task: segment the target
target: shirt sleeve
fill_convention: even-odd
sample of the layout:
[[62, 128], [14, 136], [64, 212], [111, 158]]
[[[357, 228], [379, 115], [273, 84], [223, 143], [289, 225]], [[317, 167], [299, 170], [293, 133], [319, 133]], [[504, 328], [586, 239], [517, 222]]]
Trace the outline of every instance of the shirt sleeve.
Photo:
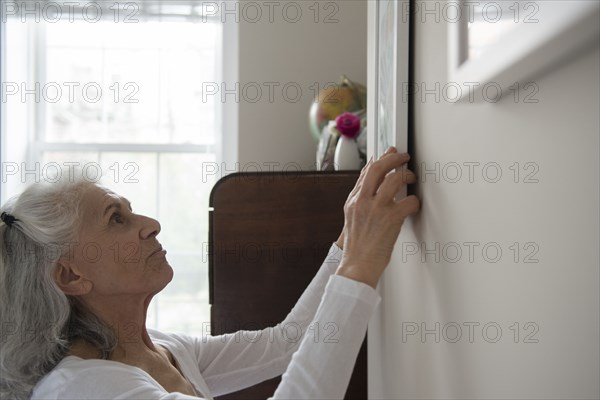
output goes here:
[[338, 275], [333, 275], [329, 279], [325, 292], [314, 319], [314, 325], [330, 333], [317, 336], [306, 335], [288, 367], [272, 399], [339, 399], [344, 397], [358, 354], [366, 333], [368, 323], [374, 309], [379, 303], [381, 299], [378, 293], [369, 285]]
[[340, 263], [343, 251], [333, 242], [322, 265], [291, 311], [282, 322], [273, 327], [254, 331], [239, 331], [235, 333], [216, 336], [206, 336], [195, 339], [202, 342], [196, 344], [199, 369], [212, 394], [216, 396], [237, 391], [282, 374], [286, 370], [292, 355], [298, 348], [313, 319], [329, 278], [336, 270]]
[[[284, 321], [274, 327], [258, 331], [245, 331], [219, 336], [202, 338], [202, 344], [198, 343], [198, 362], [200, 370], [212, 394], [216, 396], [243, 389], [286, 372], [274, 398], [320, 398], [330, 393], [340, 393], [344, 394], [373, 309], [379, 301], [379, 294], [369, 286], [334, 274], [341, 260], [342, 251], [337, 245], [333, 244], [322, 266]], [[327, 363], [345, 364], [330, 370]], [[298, 350], [291, 364], [292, 356]]]

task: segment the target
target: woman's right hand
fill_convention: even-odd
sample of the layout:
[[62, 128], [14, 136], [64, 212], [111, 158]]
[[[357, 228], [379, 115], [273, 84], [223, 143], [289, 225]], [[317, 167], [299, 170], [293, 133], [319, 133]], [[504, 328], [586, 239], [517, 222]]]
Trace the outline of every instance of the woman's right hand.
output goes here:
[[397, 192], [405, 185], [415, 183], [417, 179], [415, 174], [403, 166], [411, 159], [407, 153], [400, 154], [391, 146], [379, 160], [370, 162], [363, 168], [355, 186], [344, 205], [345, 223], [343, 234], [343, 257], [336, 274], [344, 276], [370, 285], [375, 288], [383, 271], [387, 266], [405, 218], [419, 210], [421, 201], [413, 194], [397, 202], [394, 198]]

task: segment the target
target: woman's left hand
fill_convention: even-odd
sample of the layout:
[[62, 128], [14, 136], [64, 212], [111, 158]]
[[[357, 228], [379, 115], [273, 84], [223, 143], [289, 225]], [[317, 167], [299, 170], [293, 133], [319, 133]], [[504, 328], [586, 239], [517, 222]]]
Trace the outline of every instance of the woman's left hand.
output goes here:
[[[364, 174], [371, 161], [362, 168], [361, 173], [354, 187], [349, 196], [350, 198], [357, 192], [361, 185], [364, 178]], [[335, 243], [341, 249], [343, 249], [346, 229], [345, 225]], [[380, 156], [380, 159], [388, 154], [393, 153], [397, 153], [397, 149], [394, 147], [389, 147], [384, 154]]]

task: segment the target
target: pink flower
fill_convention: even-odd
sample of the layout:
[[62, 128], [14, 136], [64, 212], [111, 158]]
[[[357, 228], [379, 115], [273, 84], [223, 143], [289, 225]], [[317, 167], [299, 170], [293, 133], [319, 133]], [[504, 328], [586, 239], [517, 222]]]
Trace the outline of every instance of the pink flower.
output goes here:
[[354, 114], [350, 112], [344, 112], [344, 113], [336, 117], [336, 127], [339, 132], [344, 136], [352, 139], [356, 138], [359, 134], [361, 125], [361, 121], [359, 117]]

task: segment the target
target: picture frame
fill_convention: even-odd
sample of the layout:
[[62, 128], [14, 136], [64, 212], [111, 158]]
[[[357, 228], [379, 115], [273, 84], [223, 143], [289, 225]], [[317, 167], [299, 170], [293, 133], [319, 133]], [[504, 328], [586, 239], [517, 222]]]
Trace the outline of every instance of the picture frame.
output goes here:
[[394, 146], [401, 152], [407, 151], [408, 128], [408, 104], [402, 91], [407, 89], [409, 62], [409, 0], [377, 0], [368, 2], [368, 13], [369, 17], [368, 26], [369, 54], [368, 77], [368, 141], [367, 146], [369, 155], [377, 158], [383, 154], [389, 146]]
[[[475, 2], [464, 0], [447, 0], [445, 16], [448, 26], [448, 73], [449, 81], [457, 90], [456, 97], [461, 101], [477, 102], [492, 96], [498, 98], [497, 91], [517, 90], [520, 84], [526, 84], [549, 68], [574, 55], [593, 40], [597, 40], [599, 34], [600, 2], [585, 0], [516, 0], [512, 1], [494, 0], [479, 0]], [[492, 94], [488, 96], [484, 91], [493, 87]]]

